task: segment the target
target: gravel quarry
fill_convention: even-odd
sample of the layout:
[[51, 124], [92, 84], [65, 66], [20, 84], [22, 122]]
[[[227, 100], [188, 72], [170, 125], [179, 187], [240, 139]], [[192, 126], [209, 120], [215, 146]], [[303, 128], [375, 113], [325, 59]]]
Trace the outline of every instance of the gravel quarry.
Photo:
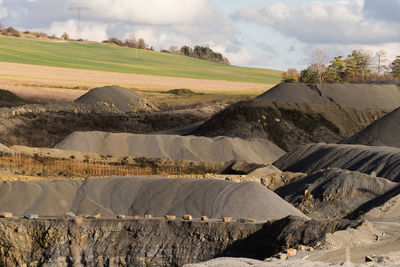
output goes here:
[[[117, 86], [96, 87], [72, 102], [4, 108], [0, 112], [0, 132], [4, 133], [0, 149], [0, 169], [4, 174], [0, 181], [0, 244], [7, 244], [7, 253], [0, 252], [0, 264], [17, 265], [37, 261], [44, 265], [70, 264], [73, 259], [71, 248], [78, 248], [84, 265], [94, 266], [112, 262], [118, 265], [157, 266], [342, 266], [346, 260], [346, 248], [350, 248], [352, 266], [365, 266], [367, 257], [370, 264], [395, 264], [398, 259], [393, 253], [399, 252], [400, 226], [397, 222], [400, 217], [400, 151], [397, 133], [400, 93], [396, 84], [325, 84], [317, 85], [295, 84], [281, 84], [253, 99], [227, 105], [218, 104], [162, 112], [134, 91]], [[33, 245], [20, 244], [22, 239]]]

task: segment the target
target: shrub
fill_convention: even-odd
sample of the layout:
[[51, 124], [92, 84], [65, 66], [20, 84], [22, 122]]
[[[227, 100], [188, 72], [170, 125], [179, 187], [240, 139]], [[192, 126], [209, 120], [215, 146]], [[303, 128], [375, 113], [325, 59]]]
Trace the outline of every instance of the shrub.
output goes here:
[[69, 40], [70, 39], [68, 34], [65, 32], [64, 32], [61, 37], [61, 38], [65, 40]]
[[8, 27], [8, 28], [2, 30], [2, 34], [10, 36], [20, 37], [21, 36], [20, 32], [16, 30], [12, 27]]
[[296, 68], [289, 68], [287, 72], [283, 72], [282, 75], [282, 81], [285, 82], [290, 83], [294, 83], [299, 81], [300, 75]]

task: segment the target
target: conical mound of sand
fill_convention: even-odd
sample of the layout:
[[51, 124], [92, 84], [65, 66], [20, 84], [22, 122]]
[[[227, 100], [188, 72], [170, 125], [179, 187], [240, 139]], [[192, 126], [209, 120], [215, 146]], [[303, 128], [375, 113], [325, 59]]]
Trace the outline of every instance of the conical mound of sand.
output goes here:
[[153, 106], [146, 102], [146, 100], [136, 93], [131, 90], [118, 86], [106, 86], [104, 87], [94, 88], [74, 101], [77, 103], [83, 104], [106, 103], [115, 106], [119, 110], [123, 112], [128, 112], [147, 111], [155, 109]]
[[220, 137], [212, 138], [189, 136], [167, 135], [149, 135], [122, 133], [110, 133], [94, 131], [92, 132], [74, 132], [56, 145], [55, 148], [66, 150], [71, 150], [83, 152], [91, 152], [101, 154], [111, 154], [117, 156], [131, 155], [137, 157], [167, 158], [176, 159], [183, 159], [195, 161], [221, 161], [242, 160], [254, 163], [271, 163], [284, 154], [285, 152], [269, 141], [264, 139], [258, 139], [246, 140], [238, 138]]
[[383, 177], [396, 182], [400, 181], [400, 148], [377, 146], [375, 147], [359, 145], [331, 144], [310, 144], [304, 145], [288, 153], [283, 156], [273, 164], [281, 170], [295, 172], [302, 172], [310, 174], [325, 168], [338, 168], [352, 171], [356, 171], [374, 176]]
[[355, 135], [346, 141], [344, 143], [354, 144], [358, 144], [374, 146], [387, 146], [400, 147], [400, 107], [392, 112], [386, 115], [373, 123], [365, 129]]
[[385, 110], [392, 110], [400, 106], [400, 91], [394, 84], [384, 84], [380, 85], [372, 84], [321, 84], [315, 85], [296, 83], [282, 83], [269, 90], [255, 99], [259, 101], [278, 102], [307, 103], [320, 103], [335, 104], [360, 110], [368, 109]]
[[333, 168], [328, 168], [316, 172], [306, 177], [287, 186], [280, 188], [275, 192], [290, 203], [296, 206], [301, 206], [303, 211], [310, 215], [313, 219], [341, 218], [351, 213], [361, 205], [385, 193], [399, 185], [398, 183], [392, 182], [384, 178], [371, 176], [363, 173]]
[[68, 210], [78, 214], [94, 214], [99, 213], [103, 216], [110, 217], [120, 214], [143, 216], [147, 214], [157, 217], [168, 215], [181, 216], [185, 214], [190, 214], [197, 219], [203, 215], [213, 218], [231, 217], [236, 218], [252, 218], [262, 221], [281, 218], [292, 215], [308, 218], [273, 192], [260, 184], [252, 182], [238, 183], [224, 180], [202, 179], [180, 179], [129, 177], [113, 177], [109, 178], [89, 179], [83, 181], [60, 180], [52, 181], [24, 182], [20, 181], [0, 183], [0, 205], [2, 210], [9, 211], [19, 216], [30, 213], [34, 213], [43, 216], [59, 216]]

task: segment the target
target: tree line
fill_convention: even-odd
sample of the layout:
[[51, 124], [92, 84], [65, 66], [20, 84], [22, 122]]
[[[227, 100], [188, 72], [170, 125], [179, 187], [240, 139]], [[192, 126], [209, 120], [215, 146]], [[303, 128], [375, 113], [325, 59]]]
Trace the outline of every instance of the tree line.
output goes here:
[[[220, 53], [214, 51], [209, 47], [197, 45], [193, 48], [185, 45], [180, 48], [179, 50], [177, 46], [171, 46], [168, 50], [164, 49], [161, 49], [160, 52], [181, 55], [209, 61], [224, 64], [230, 64], [229, 60]], [[103, 41], [103, 43], [109, 43], [114, 44], [120, 46], [124, 46], [132, 48], [144, 49], [155, 50], [151, 46], [150, 49], [143, 38], [137, 40], [132, 36], [125, 40], [121, 40], [115, 37], [110, 38], [107, 40]]]
[[386, 53], [382, 50], [375, 53], [359, 50], [355, 50], [346, 57], [340, 56], [335, 57], [330, 61], [326, 53], [320, 49], [316, 49], [312, 52], [311, 65], [299, 72], [296, 68], [289, 68], [286, 72], [282, 73], [282, 81], [285, 82], [318, 83], [358, 83], [371, 80], [388, 79], [400, 79], [400, 56], [397, 56], [396, 59], [389, 64], [387, 64]]
[[170, 48], [170, 52], [173, 53], [182, 55], [186, 56], [200, 59], [218, 63], [225, 64], [230, 64], [229, 60], [220, 53], [214, 51], [210, 48], [206, 46], [202, 46], [198, 45], [193, 48], [195, 49], [193, 49], [188, 46], [185, 45], [178, 51], [175, 46]]
[[121, 40], [115, 37], [112, 37], [107, 40], [101, 41], [104, 43], [114, 44], [120, 46], [125, 46], [130, 48], [145, 49], [154, 50], [153, 47], [149, 47], [148, 45], [143, 38], [141, 38], [137, 40], [136, 39], [136, 38], [132, 36], [124, 40]]

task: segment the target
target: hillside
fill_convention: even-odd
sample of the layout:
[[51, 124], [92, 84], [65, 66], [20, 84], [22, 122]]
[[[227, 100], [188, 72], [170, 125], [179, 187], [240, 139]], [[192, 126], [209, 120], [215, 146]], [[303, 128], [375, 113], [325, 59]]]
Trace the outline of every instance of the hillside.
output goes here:
[[125, 73], [163, 76], [202, 79], [273, 84], [279, 83], [280, 79], [280, 71], [232, 66], [214, 63], [188, 57], [146, 50], [138, 50], [138, 58], [136, 58], [136, 53], [135, 49], [93, 42], [59, 41], [30, 39], [0, 36], [0, 61], [6, 62], [70, 68]]

